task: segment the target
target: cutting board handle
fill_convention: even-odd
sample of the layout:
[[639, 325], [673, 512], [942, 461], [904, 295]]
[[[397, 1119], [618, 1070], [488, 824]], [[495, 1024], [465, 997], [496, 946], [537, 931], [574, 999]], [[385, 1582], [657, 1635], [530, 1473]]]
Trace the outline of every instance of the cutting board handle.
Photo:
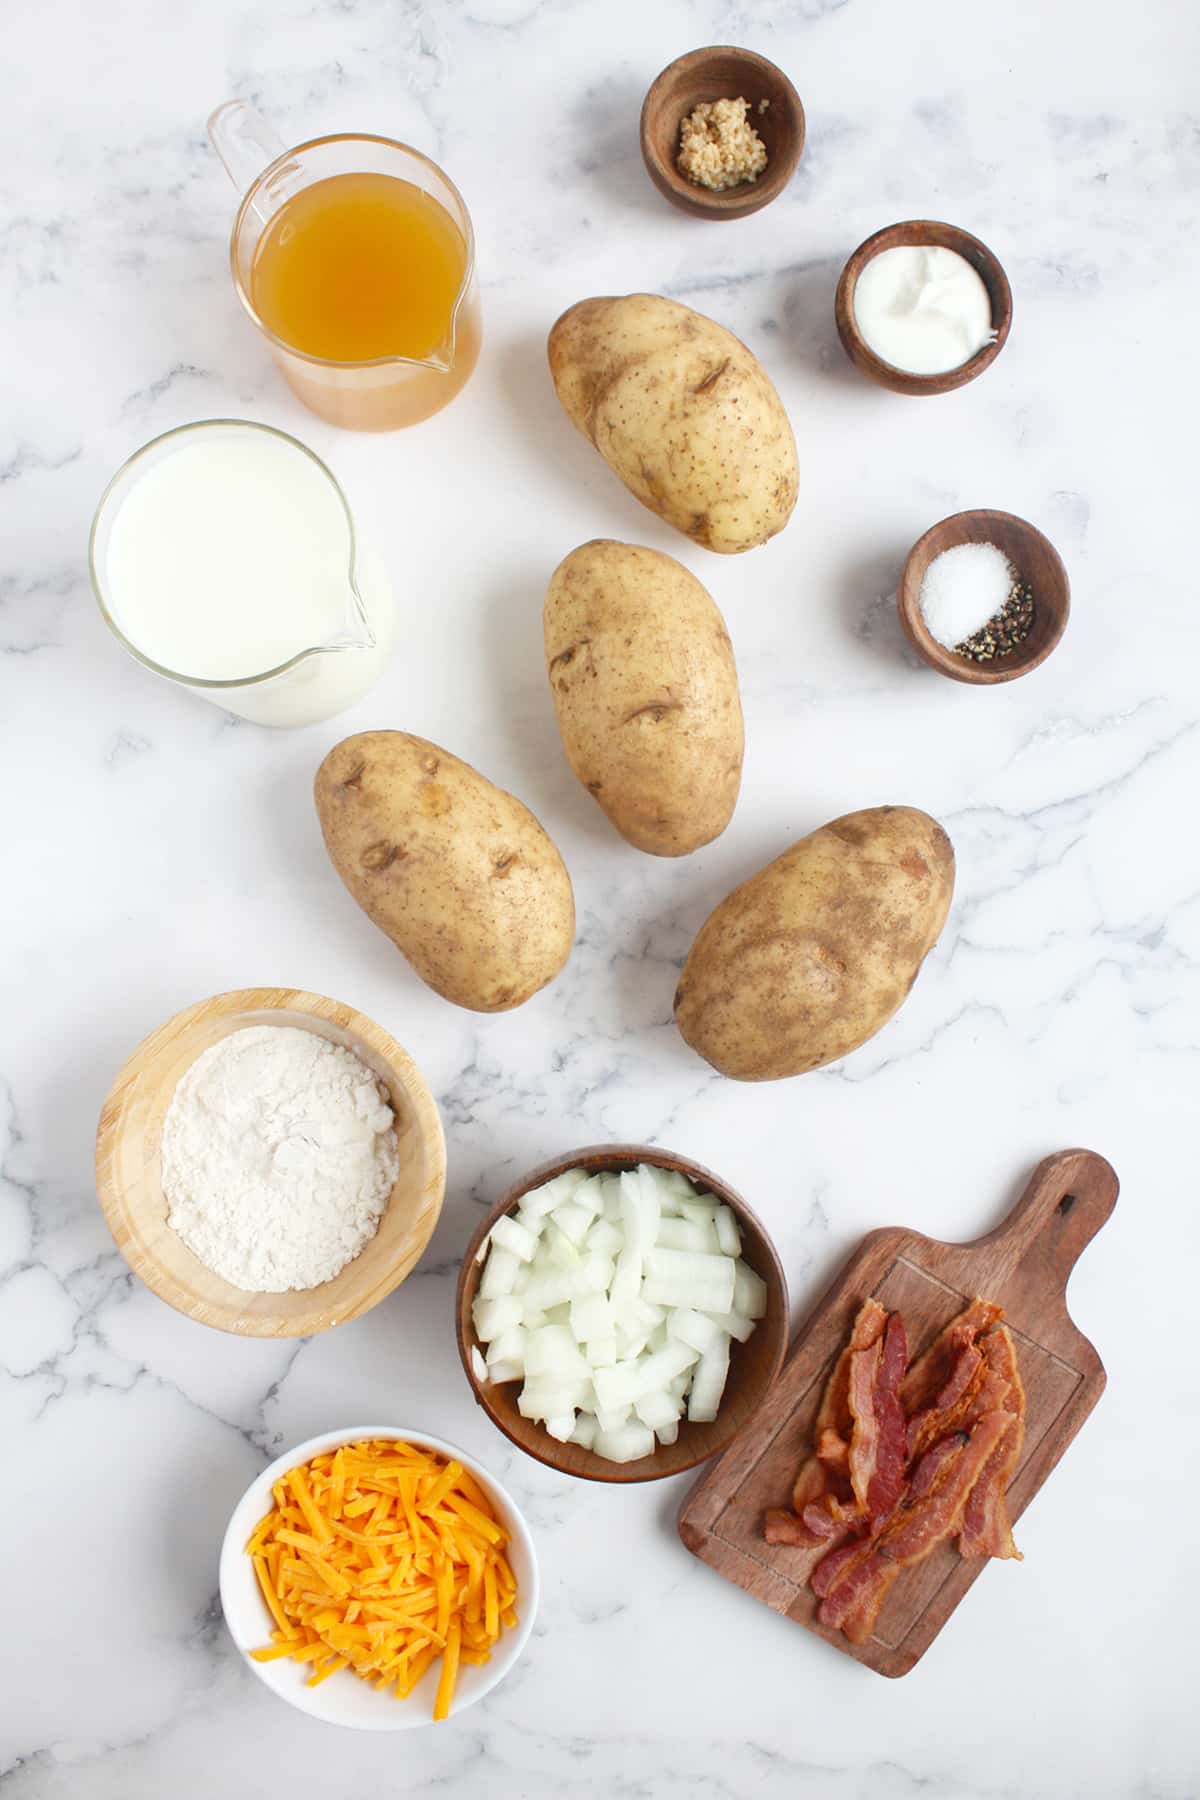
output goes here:
[[1021, 1268], [1027, 1280], [1032, 1277], [1044, 1288], [1061, 1294], [1081, 1253], [1110, 1216], [1116, 1204], [1119, 1184], [1113, 1168], [1103, 1157], [1081, 1148], [1057, 1152], [1039, 1163], [1025, 1191], [1002, 1225], [983, 1242], [1004, 1242], [1009, 1269]]

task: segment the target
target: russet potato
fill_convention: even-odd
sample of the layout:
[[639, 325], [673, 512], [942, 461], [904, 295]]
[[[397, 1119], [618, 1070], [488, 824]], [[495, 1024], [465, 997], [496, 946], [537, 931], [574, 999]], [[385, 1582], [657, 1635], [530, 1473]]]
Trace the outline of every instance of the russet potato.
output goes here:
[[689, 952], [675, 997], [675, 1017], [683, 1039], [717, 1070], [738, 1080], [756, 1081], [793, 1076], [838, 1060], [872, 1037], [899, 1008], [942, 929], [953, 893], [954, 855], [948, 836], [935, 820], [913, 807], [883, 806], [848, 814], [811, 833], [727, 896], [703, 924]]
[[350, 893], [432, 989], [454, 1003], [483, 1013], [516, 1008], [554, 978], [566, 961], [574, 938], [575, 911], [571, 882], [558, 850], [529, 809], [466, 763], [425, 739], [398, 731], [371, 731], [348, 737], [333, 748], [318, 769], [315, 785], [316, 807], [329, 856]]
[[566, 413], [640, 502], [702, 546], [720, 553], [741, 553], [765, 542], [785, 527], [797, 500], [798, 476], [795, 440], [780, 398], [766, 373], [749, 349], [721, 325], [684, 305], [654, 294], [586, 299], [564, 312], [549, 333], [548, 356], [556, 391]]
[[574, 772], [629, 844], [661, 857], [685, 855], [720, 835], [732, 816], [740, 785], [744, 741], [743, 720], [732, 646], [720, 612], [701, 583], [673, 558], [649, 548], [598, 539], [573, 550], [553, 573], [543, 609], [547, 670], [563, 743]]

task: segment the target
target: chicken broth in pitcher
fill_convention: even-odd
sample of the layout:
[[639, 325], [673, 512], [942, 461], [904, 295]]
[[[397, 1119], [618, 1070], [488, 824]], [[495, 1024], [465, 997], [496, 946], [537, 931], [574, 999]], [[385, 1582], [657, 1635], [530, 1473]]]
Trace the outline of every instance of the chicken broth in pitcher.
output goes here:
[[459, 227], [442, 206], [416, 184], [387, 174], [366, 172], [334, 175], [310, 184], [288, 199], [265, 228], [254, 255], [251, 280], [252, 303], [270, 332], [303, 354], [336, 362], [365, 362], [388, 357], [426, 358], [444, 349], [467, 267], [467, 246]]

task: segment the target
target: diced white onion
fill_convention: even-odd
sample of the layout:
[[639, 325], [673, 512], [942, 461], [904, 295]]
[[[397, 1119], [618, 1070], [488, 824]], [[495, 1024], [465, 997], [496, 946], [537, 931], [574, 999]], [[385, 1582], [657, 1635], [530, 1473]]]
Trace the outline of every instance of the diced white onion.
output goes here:
[[660, 1222], [656, 1243], [657, 1247], [700, 1252], [717, 1252], [721, 1250], [714, 1227], [708, 1222], [699, 1223], [683, 1218], [663, 1217]]
[[579, 1268], [580, 1280], [583, 1292], [594, 1292], [607, 1295], [612, 1282], [615, 1270], [614, 1258], [598, 1251], [589, 1250], [582, 1256]]
[[690, 1306], [703, 1311], [726, 1311], [732, 1309], [734, 1290], [734, 1262], [725, 1256], [668, 1249], [652, 1249], [646, 1258], [643, 1294], [646, 1299], [670, 1306]]
[[722, 1313], [714, 1312], [709, 1315], [720, 1328], [734, 1338], [741, 1342], [747, 1341], [752, 1334], [756, 1323], [744, 1314], [736, 1311]]
[[592, 1222], [593, 1215], [585, 1208], [576, 1204], [571, 1200], [556, 1207], [551, 1216], [553, 1222], [569, 1241], [578, 1249]]
[[740, 1256], [741, 1248], [741, 1238], [740, 1231], [733, 1213], [727, 1206], [719, 1206], [714, 1219], [715, 1233], [719, 1249], [725, 1254], [736, 1258]]
[[603, 1216], [611, 1222], [619, 1226], [621, 1218], [620, 1189], [620, 1176], [614, 1173], [599, 1177], [602, 1186]]
[[587, 1377], [590, 1373], [588, 1364], [566, 1325], [554, 1323], [547, 1324], [528, 1333], [524, 1351], [525, 1368], [531, 1378], [546, 1377], [566, 1382]]
[[765, 1315], [767, 1307], [767, 1290], [765, 1282], [744, 1262], [739, 1260], [735, 1263], [732, 1308], [753, 1320], [758, 1320]]
[[519, 1296], [504, 1296], [491, 1299], [475, 1298], [472, 1315], [476, 1334], [483, 1342], [488, 1342], [500, 1333], [522, 1322], [523, 1301]]
[[545, 1310], [574, 1299], [578, 1292], [582, 1291], [577, 1272], [573, 1270], [555, 1270], [535, 1271], [531, 1275], [525, 1289], [524, 1300], [529, 1307]]
[[669, 1314], [667, 1323], [670, 1335], [689, 1345], [699, 1353], [708, 1349], [722, 1333], [722, 1328], [710, 1314], [700, 1312], [692, 1308], [676, 1308]]
[[597, 1422], [594, 1413], [580, 1412], [576, 1418], [570, 1441], [588, 1449], [592, 1448], [598, 1429]]
[[640, 1422], [630, 1422], [611, 1431], [601, 1430], [597, 1433], [593, 1447], [597, 1454], [616, 1463], [626, 1463], [651, 1454], [655, 1447], [655, 1433]]
[[532, 1380], [527, 1378], [518, 1397], [518, 1409], [523, 1416], [539, 1421], [562, 1416], [567, 1412], [585, 1404], [588, 1396], [587, 1384], [580, 1382], [569, 1384]]
[[571, 1197], [572, 1203], [585, 1209], [593, 1220], [603, 1213], [604, 1193], [602, 1177], [596, 1176], [586, 1180], [576, 1188]]
[[581, 1260], [581, 1252], [557, 1223], [556, 1217], [552, 1216], [543, 1229], [537, 1254], [533, 1265], [535, 1269], [558, 1268], [576, 1268]]
[[695, 1370], [688, 1400], [688, 1419], [694, 1422], [710, 1422], [716, 1419], [727, 1376], [730, 1351], [730, 1339], [724, 1335], [719, 1342], [703, 1353]]
[[491, 1235], [493, 1244], [510, 1251], [522, 1262], [531, 1262], [537, 1247], [537, 1239], [527, 1228], [512, 1217], [502, 1216], [493, 1227]]
[[568, 1201], [587, 1178], [585, 1171], [575, 1169], [566, 1171], [540, 1187], [525, 1194], [520, 1202], [522, 1211], [540, 1218], [554, 1209], [559, 1203]]
[[614, 1259], [624, 1245], [624, 1236], [618, 1226], [606, 1218], [600, 1217], [591, 1226], [586, 1237], [584, 1247], [589, 1252], [593, 1251]]
[[682, 1409], [681, 1404], [663, 1388], [653, 1390], [639, 1398], [634, 1404], [634, 1409], [641, 1422], [656, 1431], [661, 1427], [678, 1421]]
[[481, 1278], [478, 1293], [484, 1299], [492, 1299], [512, 1294], [520, 1265], [518, 1258], [510, 1251], [492, 1246]]
[[681, 1414], [698, 1423], [716, 1419], [727, 1376], [731, 1339], [745, 1342], [766, 1310], [767, 1286], [740, 1256], [741, 1236], [733, 1210], [697, 1190], [679, 1173], [644, 1164], [618, 1175], [568, 1171], [523, 1197], [518, 1211], [500, 1218], [479, 1249], [483, 1270], [471, 1313], [479, 1345], [471, 1347], [470, 1368], [479, 1383], [522, 1382], [517, 1408], [558, 1440], [573, 1442], [613, 1461], [629, 1462], [677, 1441]]
[[519, 1324], [497, 1335], [488, 1346], [487, 1361], [489, 1367], [496, 1362], [511, 1362], [524, 1366], [528, 1335], [526, 1329]]
[[720, 1204], [712, 1197], [701, 1197], [693, 1194], [680, 1200], [679, 1209], [681, 1216], [695, 1223], [702, 1224], [713, 1224]]
[[586, 1343], [611, 1334], [615, 1328], [614, 1308], [606, 1293], [601, 1291], [575, 1297], [570, 1305], [570, 1327], [577, 1343]]

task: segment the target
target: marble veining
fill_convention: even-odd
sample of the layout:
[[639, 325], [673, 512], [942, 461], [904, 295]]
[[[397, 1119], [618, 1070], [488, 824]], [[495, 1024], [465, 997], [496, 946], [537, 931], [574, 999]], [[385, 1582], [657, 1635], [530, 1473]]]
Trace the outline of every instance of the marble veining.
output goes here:
[[[5, 753], [0, 1029], [0, 1498], [8, 1627], [0, 1657], [1, 1800], [402, 1793], [508, 1800], [572, 1794], [648, 1800], [1194, 1800], [1200, 1793], [1193, 1434], [1200, 1398], [1189, 1301], [1200, 1243], [1194, 1162], [1200, 1067], [1200, 720], [1193, 500], [1200, 20], [1170, 0], [1099, 15], [1083, 0], [966, 9], [952, 0], [576, 0], [213, 0], [203, 9], [45, 1], [8, 18], [0, 80], [0, 725]], [[571, 1483], [516, 1453], [472, 1404], [454, 1352], [450, 1309], [460, 1249], [480, 1209], [536, 1161], [605, 1137], [657, 1141], [709, 1162], [743, 1190], [775, 1234], [800, 1315], [865, 1229], [895, 1222], [954, 1239], [987, 1230], [1049, 1149], [1085, 1143], [1115, 1162], [1124, 1198], [1072, 1281], [1071, 1310], [1109, 1366], [1108, 1394], [1019, 1529], [1025, 1563], [988, 1572], [914, 1675], [880, 1682], [722, 1584], [681, 1550], [672, 1523], [688, 1479], [616, 1493]], [[415, 1053], [440, 1100], [451, 1156], [445, 1212], [417, 1274], [363, 1321], [299, 1344], [227, 1339], [173, 1314], [128, 1273], [97, 1213], [90, 1156], [98, 1105], [127, 1050], [171, 1012], [208, 992], [286, 982], [334, 994], [374, 1015]], [[393, 1741], [333, 1731], [280, 1706], [241, 1666], [220, 1619], [215, 1559], [229, 1509], [264, 1461], [316, 1430], [383, 1418], [460, 1440], [514, 1489], [541, 1546], [545, 1602], [523, 1664], [459, 1724]], [[406, 630], [377, 692], [332, 725], [272, 735], [157, 682], [111, 641], [89, 593], [85, 545], [94, 502], [118, 463], [149, 436], [196, 417], [233, 415], [292, 429], [330, 461], [396, 586]], [[355, 128], [405, 138], [449, 167], [475, 217], [488, 337], [479, 373], [451, 410], [409, 435], [350, 438], [305, 415], [280, 382], [231, 292], [226, 243], [236, 197], [203, 135], [208, 110], [235, 93], [261, 104], [286, 140]], [[720, 1080], [677, 1039], [670, 1001], [689, 942], [716, 899], [797, 836], [840, 811], [896, 799], [942, 818], [959, 855], [950, 923], [901, 1015], [850, 1059], [795, 1083], [743, 1087]], [[561, 979], [515, 1015], [481, 1019], [438, 1003], [348, 900], [326, 865], [309, 797], [313, 769], [344, 730], [396, 724], [445, 742], [526, 799], [560, 842], [577, 887], [579, 940]], [[550, 570], [574, 544], [605, 533], [670, 550], [710, 585], [734, 636], [749, 727], [743, 799], [725, 837], [680, 865], [639, 856], [620, 842], [565, 766], [542, 673], [540, 601]], [[645, 288], [688, 300], [740, 332], [765, 359], [796, 423], [803, 491], [790, 529], [748, 558], [707, 558], [636, 506], [562, 417], [545, 374], [544, 335], [558, 311], [583, 295]], [[841, 263], [868, 232], [906, 215], [953, 218], [997, 249], [1016, 294], [1012, 340], [983, 381], [928, 405], [875, 391], [844, 360], [831, 313]], [[980, 504], [1024, 513], [1050, 534], [1070, 567], [1075, 610], [1061, 651], [1030, 680], [984, 694], [937, 680], [905, 646], [892, 601], [905, 550], [940, 515]], [[789, 69], [809, 113], [806, 154], [787, 194], [757, 217], [714, 228], [669, 211], [643, 175], [635, 131], [644, 88], [673, 55], [720, 40], [756, 47]]]

